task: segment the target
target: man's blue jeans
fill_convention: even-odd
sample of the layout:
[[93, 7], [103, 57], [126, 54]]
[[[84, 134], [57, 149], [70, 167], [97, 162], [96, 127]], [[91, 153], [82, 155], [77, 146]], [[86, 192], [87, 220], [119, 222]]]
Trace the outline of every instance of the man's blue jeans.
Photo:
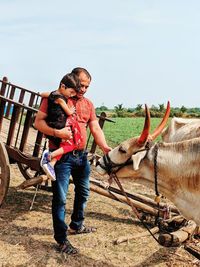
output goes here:
[[55, 167], [56, 177], [56, 181], [52, 182], [53, 199], [52, 200], [52, 212], [54, 233], [54, 237], [57, 242], [60, 243], [64, 242], [66, 240], [67, 230], [67, 224], [65, 223], [66, 201], [69, 183], [70, 175], [72, 175], [73, 180], [75, 188], [75, 196], [74, 201], [73, 212], [71, 218], [70, 228], [77, 230], [81, 228], [83, 223], [84, 217], [84, 209], [89, 196], [89, 183], [90, 167], [89, 163], [87, 159], [87, 153], [83, 151], [79, 151], [75, 153], [71, 152], [66, 154], [57, 162]]

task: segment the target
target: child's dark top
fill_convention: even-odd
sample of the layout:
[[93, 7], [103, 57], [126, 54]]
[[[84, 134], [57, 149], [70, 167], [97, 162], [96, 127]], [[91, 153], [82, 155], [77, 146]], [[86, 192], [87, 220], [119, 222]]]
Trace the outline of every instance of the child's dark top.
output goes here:
[[67, 99], [62, 95], [56, 92], [56, 91], [52, 91], [54, 92], [51, 92], [48, 98], [48, 114], [46, 120], [47, 123], [50, 127], [58, 129], [63, 129], [61, 128], [65, 127], [67, 117], [68, 117], [67, 115], [60, 105], [55, 102], [58, 98], [59, 98], [63, 99], [67, 104]]
[[[49, 126], [53, 128], [60, 129], [64, 128], [66, 124], [67, 115], [60, 105], [55, 102], [58, 98], [60, 98], [64, 100], [67, 104], [67, 99], [62, 95], [56, 92], [56, 91], [52, 91], [54, 92], [51, 92], [48, 98], [48, 111], [46, 121], [48, 125]], [[57, 146], [59, 146], [61, 140], [62, 139], [51, 136], [47, 136], [47, 138], [51, 140]]]

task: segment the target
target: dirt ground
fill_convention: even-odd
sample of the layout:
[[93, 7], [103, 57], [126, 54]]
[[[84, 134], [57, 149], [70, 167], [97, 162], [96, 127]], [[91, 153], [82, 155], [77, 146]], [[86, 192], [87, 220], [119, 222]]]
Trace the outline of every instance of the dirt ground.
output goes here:
[[[88, 267], [93, 266], [98, 267], [102, 266], [107, 267], [129, 266], [133, 267], [150, 266], [200, 266], [195, 258], [184, 250], [182, 247], [176, 248], [166, 248], [162, 247], [155, 242], [153, 238], [149, 236], [117, 245], [112, 244], [114, 240], [120, 237], [145, 231], [141, 224], [132, 215], [130, 207], [126, 205], [112, 200], [92, 192], [89, 199], [85, 215], [85, 224], [92, 226], [97, 227], [97, 232], [90, 234], [71, 236], [69, 238], [73, 245], [80, 249], [80, 254], [76, 256], [69, 256], [59, 253], [53, 237], [51, 214], [51, 193], [40, 190], [37, 195], [32, 210], [29, 210], [32, 199], [35, 191], [34, 187], [24, 190], [16, 190], [16, 186], [23, 182], [24, 180], [16, 165], [11, 165], [11, 182], [6, 201], [0, 209], [0, 267], [17, 266], [17, 267], [34, 266], [49, 266]], [[67, 202], [67, 209], [66, 220], [69, 224], [73, 200], [73, 185], [70, 186]], [[151, 194], [146, 188], [135, 184], [127, 184], [126, 186], [131, 193], [131, 188], [147, 195]]]

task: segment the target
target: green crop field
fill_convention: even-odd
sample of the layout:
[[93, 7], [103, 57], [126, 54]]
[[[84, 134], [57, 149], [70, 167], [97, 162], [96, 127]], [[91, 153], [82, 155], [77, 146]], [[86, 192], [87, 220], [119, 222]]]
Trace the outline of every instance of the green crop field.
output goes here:
[[[115, 123], [109, 122], [105, 122], [103, 130], [108, 144], [113, 148], [122, 142], [129, 138], [140, 135], [142, 131], [144, 124], [144, 118], [114, 118], [116, 119], [111, 119], [116, 122]], [[158, 126], [162, 119], [160, 118], [151, 118], [151, 132]], [[90, 143], [93, 139], [91, 137]], [[160, 139], [159, 137], [158, 140]], [[98, 152], [99, 154], [99, 149]]]

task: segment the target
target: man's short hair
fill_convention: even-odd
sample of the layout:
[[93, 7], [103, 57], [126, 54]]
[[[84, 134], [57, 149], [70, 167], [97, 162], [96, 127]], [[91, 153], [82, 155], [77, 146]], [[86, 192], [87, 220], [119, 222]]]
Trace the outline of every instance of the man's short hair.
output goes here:
[[73, 69], [72, 72], [73, 73], [78, 76], [80, 76], [78, 75], [82, 72], [84, 72], [86, 75], [90, 80], [91, 82], [92, 78], [89, 72], [84, 68], [80, 67], [77, 67]]

